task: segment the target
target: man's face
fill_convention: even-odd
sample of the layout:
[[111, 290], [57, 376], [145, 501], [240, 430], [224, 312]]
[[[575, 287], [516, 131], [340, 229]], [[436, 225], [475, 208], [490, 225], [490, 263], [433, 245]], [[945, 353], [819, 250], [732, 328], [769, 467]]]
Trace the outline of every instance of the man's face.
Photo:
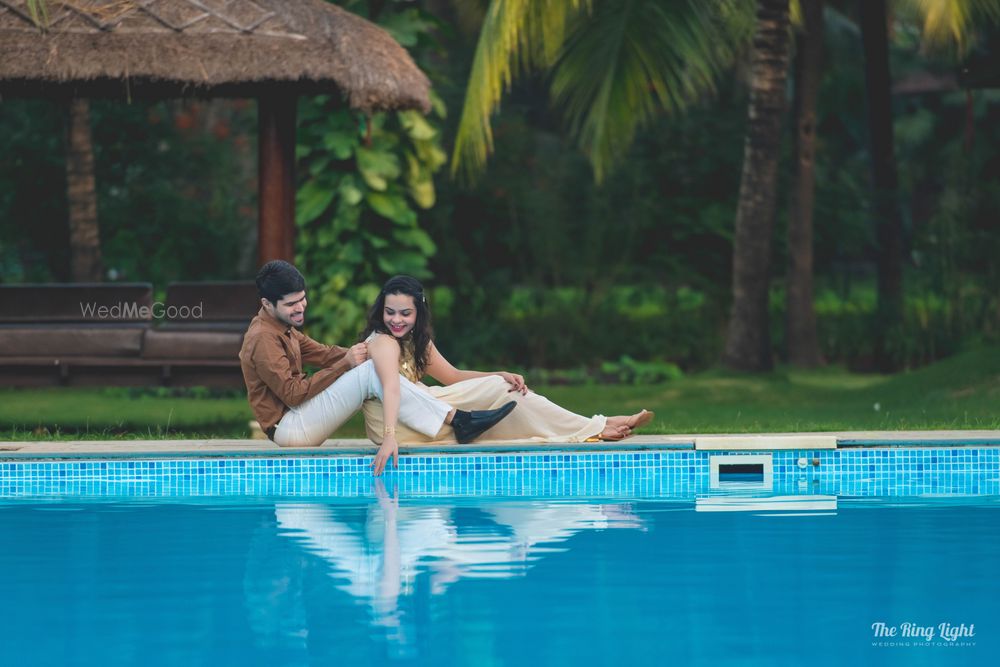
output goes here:
[[305, 290], [291, 293], [285, 295], [277, 301], [276, 305], [272, 305], [267, 299], [261, 299], [264, 309], [278, 320], [291, 326], [300, 327], [304, 325], [304, 315], [307, 303]]

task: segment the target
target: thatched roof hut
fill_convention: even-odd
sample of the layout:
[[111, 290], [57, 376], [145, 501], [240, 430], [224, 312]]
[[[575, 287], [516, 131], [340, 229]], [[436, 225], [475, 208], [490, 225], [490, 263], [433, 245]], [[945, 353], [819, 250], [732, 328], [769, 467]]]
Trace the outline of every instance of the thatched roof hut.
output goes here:
[[341, 91], [352, 108], [366, 111], [399, 108], [428, 108], [429, 81], [402, 47], [381, 27], [322, 0], [49, 0], [48, 29], [40, 31], [29, 14], [25, 0], [0, 0], [0, 95], [50, 94], [69, 91], [80, 97], [151, 94], [172, 97], [191, 94], [255, 96], [262, 84], [291, 84], [298, 93]]
[[[340, 94], [351, 108], [366, 111], [406, 108], [429, 109], [429, 81], [402, 47], [383, 29], [324, 0], [47, 0], [48, 20], [44, 31], [34, 23], [25, 0], [0, 0], [0, 97], [145, 97], [218, 96], [257, 97], [260, 103], [261, 138], [261, 258], [289, 256], [294, 214], [294, 183], [293, 178], [295, 99], [298, 94]], [[277, 231], [282, 249], [264, 247]]]

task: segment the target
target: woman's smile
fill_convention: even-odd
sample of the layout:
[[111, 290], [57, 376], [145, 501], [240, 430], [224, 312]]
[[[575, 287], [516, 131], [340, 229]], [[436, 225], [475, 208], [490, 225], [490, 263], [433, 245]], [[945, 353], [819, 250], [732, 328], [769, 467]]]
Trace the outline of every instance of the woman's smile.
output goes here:
[[390, 294], [386, 296], [383, 314], [383, 323], [394, 337], [401, 338], [407, 335], [415, 326], [417, 317], [416, 308], [412, 297], [404, 294]]

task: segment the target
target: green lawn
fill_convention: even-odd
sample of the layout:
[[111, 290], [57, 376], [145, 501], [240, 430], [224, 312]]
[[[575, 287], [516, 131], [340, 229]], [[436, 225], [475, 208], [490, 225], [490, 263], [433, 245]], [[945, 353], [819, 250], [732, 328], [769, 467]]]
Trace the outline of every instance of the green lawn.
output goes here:
[[[643, 407], [657, 411], [657, 418], [645, 433], [741, 433], [791, 431], [947, 429], [1000, 429], [1000, 348], [990, 347], [967, 352], [925, 368], [892, 376], [856, 375], [835, 367], [809, 372], [784, 370], [763, 376], [737, 375], [714, 371], [663, 384], [648, 386], [603, 385], [535, 388], [556, 402], [581, 414], [633, 412]], [[117, 389], [0, 389], [0, 440], [35, 440], [61, 438], [153, 438], [246, 437], [251, 413], [243, 397], [176, 397]], [[363, 424], [357, 415], [337, 435], [363, 438]]]

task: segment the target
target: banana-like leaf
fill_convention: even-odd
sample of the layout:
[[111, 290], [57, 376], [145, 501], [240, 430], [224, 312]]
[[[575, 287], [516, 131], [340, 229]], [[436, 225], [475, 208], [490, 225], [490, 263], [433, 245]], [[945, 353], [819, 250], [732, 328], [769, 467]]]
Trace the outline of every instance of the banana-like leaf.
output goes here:
[[578, 18], [552, 74], [551, 93], [555, 104], [563, 109], [571, 131], [590, 160], [598, 183], [624, 157], [638, 130], [662, 113], [678, 113], [714, 91], [715, 77], [731, 64], [737, 51], [749, 42], [753, 24], [753, 4], [738, 0], [623, 0], [595, 3], [593, 13]]
[[1000, 23], [1000, 0], [906, 0], [905, 4], [918, 14], [923, 23], [922, 33], [925, 44], [933, 49], [952, 51], [958, 57], [964, 56], [972, 46], [976, 27], [986, 22], [996, 24]]
[[554, 63], [565, 38], [566, 27], [571, 18], [589, 5], [588, 0], [492, 0], [482, 25], [474, 56], [452, 157], [452, 174], [472, 179], [482, 172], [493, 145], [490, 117], [498, 106], [504, 91], [510, 87], [515, 75], [547, 68]]
[[552, 94], [555, 102], [563, 106], [573, 133], [589, 155], [598, 181], [624, 155], [638, 128], [650, 121], [659, 111], [677, 112], [713, 90], [714, 77], [732, 62], [734, 51], [747, 43], [752, 33], [754, 3], [744, 0], [493, 0], [484, 20], [474, 58], [452, 157], [452, 173], [471, 179], [481, 173], [493, 148], [490, 118], [516, 74], [552, 69]]

